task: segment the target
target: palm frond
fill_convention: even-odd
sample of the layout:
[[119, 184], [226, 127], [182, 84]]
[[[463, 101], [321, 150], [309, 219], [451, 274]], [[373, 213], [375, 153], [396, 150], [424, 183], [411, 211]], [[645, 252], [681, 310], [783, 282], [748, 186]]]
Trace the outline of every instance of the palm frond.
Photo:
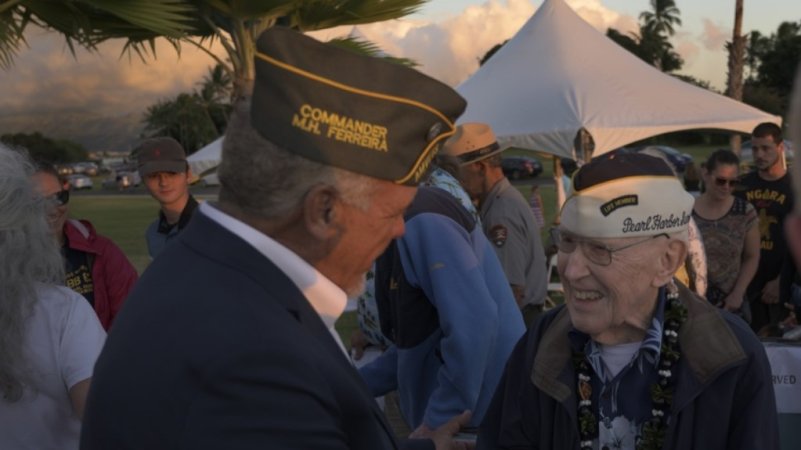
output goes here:
[[[190, 3], [182, 0], [135, 1], [82, 0], [74, 2], [84, 5], [83, 11], [91, 18], [98, 17], [103, 25], [113, 25], [115, 20], [124, 24], [128, 24], [166, 37], [179, 38], [185, 34], [192, 31], [189, 18], [193, 16], [196, 11], [196, 7]], [[103, 28], [89, 31], [103, 33]], [[51, 4], [55, 2], [46, 2]]]
[[[149, 58], [155, 59], [157, 56], [156, 38], [133, 39], [129, 38], [121, 50], [120, 57], [128, 56], [129, 60], [134, 53], [143, 63], [147, 62]], [[172, 46], [178, 56], [180, 57], [181, 51], [181, 40], [177, 39], [167, 38], [163, 38]]]
[[328, 40], [329, 44], [360, 54], [381, 58], [394, 63], [410, 67], [415, 67], [419, 64], [413, 60], [408, 58], [396, 57], [391, 56], [382, 51], [378, 45], [370, 41], [359, 39], [352, 37], [341, 37]]
[[14, 59], [23, 45], [27, 45], [24, 36], [25, 25], [29, 22], [13, 10], [7, 10], [0, 14], [0, 68], [6, 69], [10, 68], [13, 64]]
[[302, 0], [289, 17], [291, 26], [304, 31], [308, 31], [329, 28], [342, 25], [354, 25], [377, 22], [399, 18], [416, 12], [428, 0], [341, 0], [337, 1], [323, 0]]

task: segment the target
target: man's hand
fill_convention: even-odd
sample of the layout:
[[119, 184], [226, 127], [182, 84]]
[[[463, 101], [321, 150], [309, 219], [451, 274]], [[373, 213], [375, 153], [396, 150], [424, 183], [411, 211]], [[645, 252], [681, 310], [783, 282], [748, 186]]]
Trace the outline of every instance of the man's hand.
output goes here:
[[475, 448], [475, 443], [470, 443], [462, 441], [455, 441], [453, 438], [455, 434], [459, 432], [460, 428], [464, 427], [468, 425], [471, 417], [471, 411], [465, 411], [461, 414], [454, 417], [449, 421], [436, 429], [432, 429], [424, 424], [421, 425], [410, 434], [409, 438], [414, 439], [430, 439], [434, 442], [436, 450], [469, 450]]
[[765, 285], [762, 291], [761, 299], [762, 303], [767, 304], [775, 304], [779, 302], [779, 277], [770, 281]]
[[514, 284], [510, 284], [515, 300], [519, 308], [522, 308], [525, 297], [525, 286], [516, 285]]
[[798, 326], [799, 326], [798, 320], [793, 310], [793, 306], [789, 304], [785, 303], [786, 307], [791, 310], [787, 318], [780, 323], [780, 327], [785, 330], [789, 330]]
[[739, 311], [742, 305], [744, 298], [743, 294], [738, 292], [733, 292], [728, 295], [723, 301], [722, 307], [727, 310], [733, 312]]

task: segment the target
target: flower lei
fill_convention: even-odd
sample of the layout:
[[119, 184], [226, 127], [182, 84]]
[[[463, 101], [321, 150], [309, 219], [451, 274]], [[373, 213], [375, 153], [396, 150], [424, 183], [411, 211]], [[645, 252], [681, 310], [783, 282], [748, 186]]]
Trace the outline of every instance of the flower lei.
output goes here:
[[[678, 300], [679, 294], [674, 285], [669, 288], [664, 316], [663, 333], [658, 370], [658, 381], [651, 386], [652, 416], [643, 426], [642, 434], [636, 444], [636, 450], [660, 450], [664, 441], [675, 381], [671, 369], [681, 356], [678, 340], [678, 332], [687, 317], [687, 308]], [[580, 438], [580, 449], [585, 450], [592, 450], [593, 439], [598, 438], [598, 421], [592, 409], [592, 388], [590, 382], [590, 367], [583, 351], [573, 353], [574, 365], [577, 373], [578, 415]]]

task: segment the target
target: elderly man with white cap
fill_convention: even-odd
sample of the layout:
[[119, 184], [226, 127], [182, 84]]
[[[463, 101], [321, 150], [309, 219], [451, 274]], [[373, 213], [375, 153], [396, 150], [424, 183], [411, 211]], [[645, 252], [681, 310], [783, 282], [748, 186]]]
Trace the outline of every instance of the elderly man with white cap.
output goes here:
[[451, 171], [474, 201], [478, 202], [480, 217], [484, 231], [494, 248], [524, 316], [525, 323], [529, 325], [541, 313], [546, 295], [546, 269], [545, 254], [541, 241], [539, 227], [527, 201], [503, 174], [501, 163], [501, 153], [504, 149], [500, 147], [492, 130], [486, 123], [466, 123], [458, 127], [455, 134], [446, 141], [437, 160], [439, 166]]
[[532, 327], [514, 351], [479, 433], [478, 449], [538, 448], [547, 449], [777, 449], [779, 444], [776, 406], [768, 362], [763, 347], [744, 321], [698, 297], [682, 285], [673, 283], [673, 277], [686, 254], [687, 228], [694, 201], [662, 160], [641, 153], [598, 156], [574, 174], [574, 192], [564, 205], [558, 240], [558, 268], [565, 290], [565, 305], [548, 312]]

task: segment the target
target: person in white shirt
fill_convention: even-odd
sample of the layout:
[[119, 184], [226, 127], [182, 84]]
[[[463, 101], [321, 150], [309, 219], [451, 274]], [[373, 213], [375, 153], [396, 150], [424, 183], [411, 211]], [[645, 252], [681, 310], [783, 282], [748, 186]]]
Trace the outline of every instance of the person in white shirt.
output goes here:
[[64, 275], [62, 258], [47, 221], [46, 210], [54, 205], [54, 200], [38, 194], [30, 180], [34, 167], [24, 154], [0, 145], [0, 256], [0, 330], [0, 424], [0, 449], [77, 449], [83, 411], [95, 361], [105, 340], [105, 332], [91, 307], [80, 295], [61, 285]]

